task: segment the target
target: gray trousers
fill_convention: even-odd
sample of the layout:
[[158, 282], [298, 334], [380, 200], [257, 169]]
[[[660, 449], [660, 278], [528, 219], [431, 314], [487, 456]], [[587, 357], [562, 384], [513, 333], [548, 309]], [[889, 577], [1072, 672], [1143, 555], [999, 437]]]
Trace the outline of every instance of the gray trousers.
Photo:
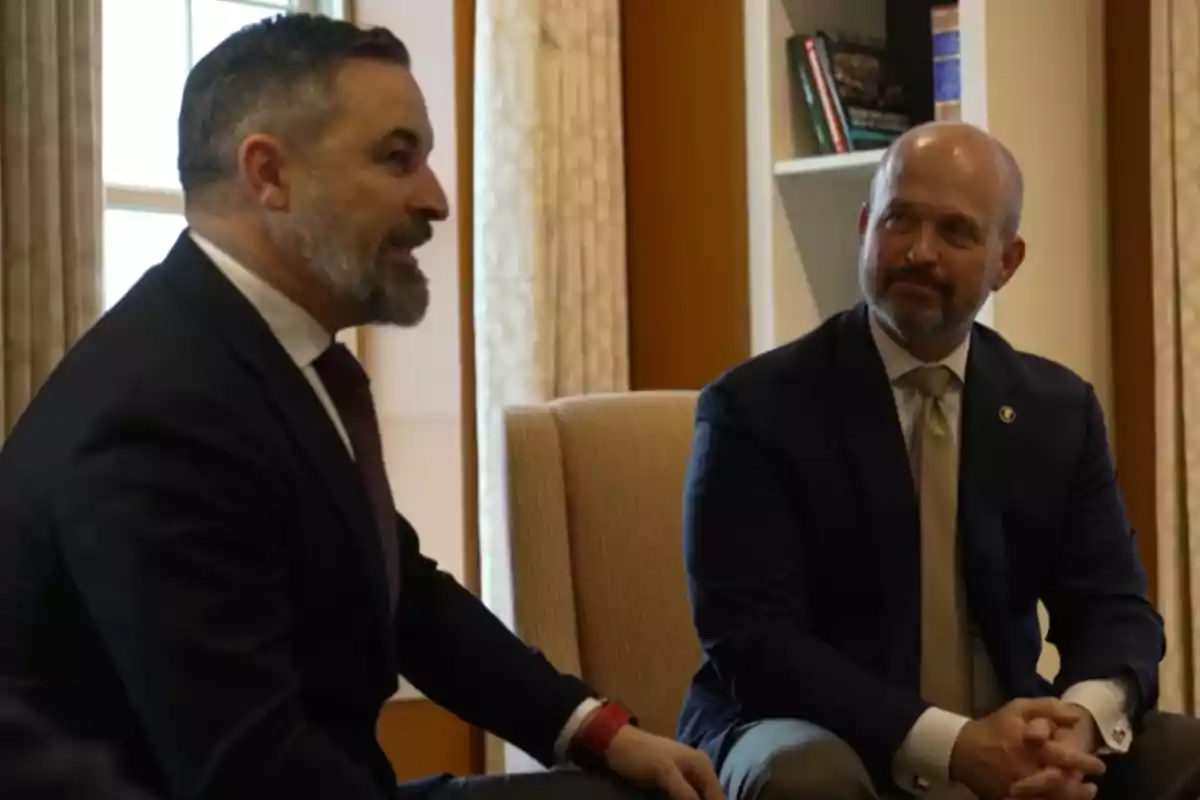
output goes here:
[[732, 733], [734, 740], [717, 767], [720, 780], [729, 800], [881, 800], [857, 753], [844, 741], [828, 731], [813, 724], [798, 719], [770, 719], [742, 726]]
[[[776, 719], [749, 724], [732, 733], [735, 739], [717, 769], [729, 800], [878, 800], [907, 797], [888, 786], [890, 794], [877, 790], [857, 754], [845, 742], [824, 729], [800, 720]], [[1189, 717], [1152, 712], [1145, 717], [1144, 729], [1138, 734], [1128, 754], [1109, 759], [1107, 773], [1099, 780], [1097, 800], [1200, 800], [1200, 721]], [[962, 787], [945, 787], [921, 795], [922, 800], [957, 800], [973, 796]]]
[[524, 774], [459, 778], [443, 776], [398, 787], [396, 800], [658, 800], [666, 795], [635, 788], [612, 776], [564, 769]]

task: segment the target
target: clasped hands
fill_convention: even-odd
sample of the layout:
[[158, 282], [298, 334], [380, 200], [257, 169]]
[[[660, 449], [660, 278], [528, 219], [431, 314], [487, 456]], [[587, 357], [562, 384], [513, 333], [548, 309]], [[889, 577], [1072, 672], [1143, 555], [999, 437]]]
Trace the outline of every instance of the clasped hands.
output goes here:
[[1105, 763], [1094, 755], [1095, 724], [1091, 714], [1081, 707], [1053, 699], [1019, 699], [1011, 702], [989, 716], [969, 722], [962, 728], [953, 750], [950, 767], [950, 779], [968, 788], [981, 800], [1090, 800], [1096, 795], [1096, 785], [1088, 780], [1105, 772]]

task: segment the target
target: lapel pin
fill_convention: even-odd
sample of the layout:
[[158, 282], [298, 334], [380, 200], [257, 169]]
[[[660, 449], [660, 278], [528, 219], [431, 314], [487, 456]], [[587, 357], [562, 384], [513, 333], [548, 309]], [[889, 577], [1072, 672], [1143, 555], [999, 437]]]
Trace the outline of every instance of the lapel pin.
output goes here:
[[999, 408], [999, 417], [1002, 422], [1006, 424], [1012, 423], [1015, 419], [1016, 415], [1015, 410], [1010, 406], [1004, 405]]

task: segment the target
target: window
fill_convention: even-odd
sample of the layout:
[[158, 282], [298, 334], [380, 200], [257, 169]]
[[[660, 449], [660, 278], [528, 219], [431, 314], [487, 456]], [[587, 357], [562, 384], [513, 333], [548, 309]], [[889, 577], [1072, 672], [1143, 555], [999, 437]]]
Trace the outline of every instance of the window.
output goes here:
[[103, 288], [105, 309], [112, 306], [147, 269], [163, 257], [184, 226], [182, 195], [176, 170], [178, 109], [186, 75], [193, 65], [224, 38], [244, 26], [283, 11], [314, 11], [337, 17], [345, 15], [342, 0], [103, 0], [102, 17], [103, 178], [105, 190]]

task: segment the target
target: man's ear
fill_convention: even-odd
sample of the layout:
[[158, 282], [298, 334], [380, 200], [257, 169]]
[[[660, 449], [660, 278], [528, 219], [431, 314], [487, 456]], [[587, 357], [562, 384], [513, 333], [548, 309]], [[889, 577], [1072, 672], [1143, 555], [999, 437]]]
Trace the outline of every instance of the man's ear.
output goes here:
[[244, 140], [238, 150], [239, 177], [249, 193], [266, 211], [287, 211], [290, 202], [285, 169], [289, 153], [278, 138], [265, 134], [253, 134]]
[[1010, 281], [1024, 261], [1026, 250], [1026, 244], [1023, 238], [1016, 234], [1005, 246], [1001, 254], [1001, 265], [992, 284], [992, 291], [997, 291], [1002, 288]]

